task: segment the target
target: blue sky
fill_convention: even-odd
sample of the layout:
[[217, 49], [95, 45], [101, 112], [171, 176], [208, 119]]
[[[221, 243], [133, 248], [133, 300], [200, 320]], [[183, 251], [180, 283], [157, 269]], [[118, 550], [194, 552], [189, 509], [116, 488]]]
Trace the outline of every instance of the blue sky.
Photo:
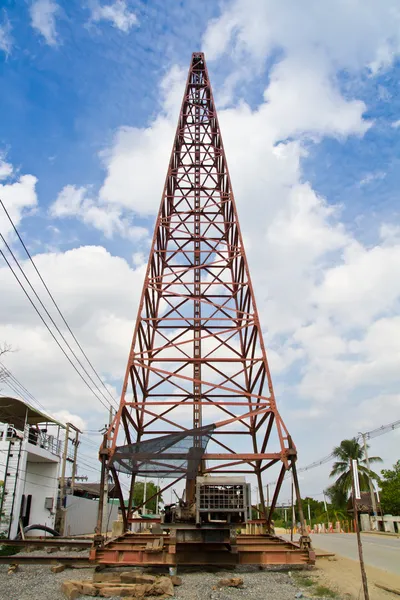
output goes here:
[[[118, 394], [137, 306], [149, 241], [161, 192], [191, 52], [205, 50], [263, 324], [270, 349], [271, 368], [284, 414], [307, 463], [327, 453], [338, 440], [339, 410], [332, 408], [336, 400], [349, 411], [348, 436], [357, 428], [369, 429], [398, 417], [400, 401], [396, 363], [400, 350], [392, 341], [399, 327], [399, 289], [395, 282], [399, 258], [399, 142], [400, 122], [399, 77], [400, 31], [395, 1], [340, 4], [329, 2], [321, 11], [309, 0], [300, 15], [294, 2], [252, 0], [248, 9], [244, 0], [220, 2], [139, 2], [128, 0], [30, 0], [25, 2], [2, 0], [0, 7], [0, 158], [14, 169], [1, 188], [20, 229], [71, 323], [104, 377]], [[9, 366], [53, 413], [67, 410], [93, 429], [104, 416], [90, 414], [90, 402], [61, 359], [54, 357], [53, 380], [43, 384], [43, 363], [37, 356], [43, 350], [52, 361], [51, 343], [24, 307], [23, 300], [3, 269], [2, 274], [7, 291], [1, 305], [0, 336], [20, 349], [9, 360]], [[376, 446], [389, 462], [396, 439], [386, 440]], [[36, 177], [36, 186], [26, 181], [17, 188], [22, 176]], [[316, 439], [312, 447], [307, 442], [311, 427]], [[24, 335], [29, 339], [30, 352], [25, 348]]]

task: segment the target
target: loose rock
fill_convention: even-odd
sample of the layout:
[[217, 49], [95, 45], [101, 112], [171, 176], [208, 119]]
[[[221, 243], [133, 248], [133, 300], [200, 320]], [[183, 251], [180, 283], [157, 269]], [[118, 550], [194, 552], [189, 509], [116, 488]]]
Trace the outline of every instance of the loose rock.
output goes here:
[[61, 564], [57, 565], [55, 565], [51, 567], [51, 572], [55, 573], [59, 573], [64, 571], [65, 569], [65, 565]]
[[174, 587], [172, 582], [169, 577], [162, 577], [154, 583], [150, 592], [154, 595], [158, 595], [160, 596], [165, 595], [170, 596], [174, 596]]
[[219, 588], [220, 587], [241, 587], [243, 584], [243, 579], [238, 577], [234, 577], [234, 578], [225, 579], [221, 579], [218, 583]]
[[174, 575], [170, 577], [171, 581], [174, 586], [181, 586], [183, 582], [181, 577]]
[[13, 574], [19, 570], [19, 568], [18, 564], [11, 564], [8, 569], [8, 575]]

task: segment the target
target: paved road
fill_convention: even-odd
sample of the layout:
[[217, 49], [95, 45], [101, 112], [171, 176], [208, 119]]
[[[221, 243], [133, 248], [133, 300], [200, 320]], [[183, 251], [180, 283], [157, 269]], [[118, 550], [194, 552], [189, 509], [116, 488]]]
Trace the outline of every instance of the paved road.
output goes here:
[[[400, 575], [400, 538], [388, 536], [381, 536], [372, 534], [362, 534], [361, 539], [362, 539], [364, 560], [367, 565], [383, 569], [395, 574]], [[358, 551], [356, 538], [356, 534], [316, 534], [311, 536], [313, 544], [315, 548], [334, 553], [351, 559], [358, 560]], [[290, 539], [290, 536], [285, 535], [286, 538]], [[294, 540], [298, 539], [297, 535]]]

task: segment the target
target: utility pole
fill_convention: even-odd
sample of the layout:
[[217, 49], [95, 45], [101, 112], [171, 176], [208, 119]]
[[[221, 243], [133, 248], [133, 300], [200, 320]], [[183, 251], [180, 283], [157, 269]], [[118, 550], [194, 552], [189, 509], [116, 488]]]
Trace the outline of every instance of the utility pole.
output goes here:
[[291, 527], [291, 541], [293, 541], [294, 525], [295, 518], [294, 499], [294, 487], [293, 472], [292, 470], [292, 474], [291, 493], [291, 506], [292, 510]]
[[73, 494], [75, 484], [77, 467], [77, 455], [79, 443], [79, 434], [81, 433], [79, 429], [75, 427], [75, 438], [72, 442], [74, 446], [73, 464], [72, 468], [71, 489]]
[[147, 496], [147, 479], [145, 476], [144, 480], [144, 484], [143, 503], [143, 508], [142, 513], [143, 515], [147, 514], [146, 502]]
[[[108, 469], [106, 469], [103, 486], [103, 509], [104, 513], [103, 518], [103, 526], [105, 531], [105, 535], [107, 536], [108, 522], [108, 500], [109, 484]], [[109, 415], [109, 424], [107, 429], [110, 429], [113, 419], [113, 409], [110, 404]], [[101, 494], [101, 489], [100, 492]]]
[[356, 500], [361, 498], [358, 475], [357, 460], [352, 459], [351, 463], [352, 481], [352, 491], [353, 507], [355, 524], [355, 528], [357, 539], [358, 548], [360, 565], [364, 595], [365, 600], [369, 600], [369, 596], [367, 580], [363, 556], [363, 552], [361, 538], [359, 529], [357, 509], [357, 504]]
[[[71, 423], [67, 423], [66, 425], [64, 447], [62, 459], [60, 485], [60, 501], [59, 526], [58, 528], [61, 534], [64, 535], [65, 523], [65, 514], [66, 508], [65, 504], [66, 492], [66, 465], [68, 461], [73, 463], [72, 469], [71, 488], [73, 489], [75, 483], [76, 475], [77, 453], [79, 442], [79, 436], [80, 430]], [[68, 447], [70, 439], [70, 432], [72, 428], [75, 432], [75, 437], [72, 441], [75, 445], [73, 459], [68, 456]]]
[[100, 450], [101, 468], [101, 477], [99, 491], [100, 489], [97, 522], [95, 530], [94, 543], [95, 546], [99, 546], [103, 544], [104, 538], [102, 534], [103, 525], [104, 499], [104, 494], [101, 493], [101, 490], [105, 488], [106, 474], [106, 462], [108, 453], [107, 444], [107, 433], [104, 433], [103, 438], [103, 444]]
[[[371, 478], [368, 475], [368, 480], [369, 484], [371, 499], [373, 509], [373, 513], [376, 518], [377, 515], [377, 507], [375, 495], [373, 486]], [[367, 448], [366, 439], [366, 435], [365, 433], [361, 433], [363, 439], [364, 451], [367, 467], [370, 472], [370, 466]]]
[[328, 524], [328, 530], [329, 528], [329, 514], [326, 501], [325, 492], [323, 491], [324, 504], [325, 510], [327, 514]]
[[66, 473], [66, 464], [68, 456], [68, 445], [69, 437], [70, 423], [67, 423], [66, 426], [64, 446], [63, 454], [62, 459], [62, 465], [60, 487], [60, 523], [59, 530], [61, 535], [65, 534], [64, 530], [65, 520], [65, 508], [64, 504], [66, 493], [66, 481], [65, 477]]

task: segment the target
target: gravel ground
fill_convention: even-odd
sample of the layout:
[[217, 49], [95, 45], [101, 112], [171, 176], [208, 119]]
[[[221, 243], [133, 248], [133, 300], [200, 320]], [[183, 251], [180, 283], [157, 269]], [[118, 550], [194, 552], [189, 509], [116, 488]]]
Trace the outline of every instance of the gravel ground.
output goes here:
[[[239, 567], [234, 570], [179, 569], [178, 573], [183, 581], [183, 585], [175, 588], [175, 598], [189, 600], [294, 600], [301, 597], [316, 600], [321, 600], [321, 596], [316, 596], [308, 589], [303, 589], [300, 583], [301, 579], [295, 574], [284, 572], [262, 570], [257, 567]], [[8, 575], [8, 565], [0, 565], [0, 600], [66, 600], [61, 591], [61, 583], [65, 580], [91, 580], [93, 573], [93, 568], [67, 569], [60, 573], [52, 573], [48, 565], [30, 565], [20, 566], [18, 572]], [[218, 583], [221, 578], [242, 577], [245, 585], [241, 588], [221, 588], [213, 589]], [[56, 552], [52, 556], [57, 556]]]

